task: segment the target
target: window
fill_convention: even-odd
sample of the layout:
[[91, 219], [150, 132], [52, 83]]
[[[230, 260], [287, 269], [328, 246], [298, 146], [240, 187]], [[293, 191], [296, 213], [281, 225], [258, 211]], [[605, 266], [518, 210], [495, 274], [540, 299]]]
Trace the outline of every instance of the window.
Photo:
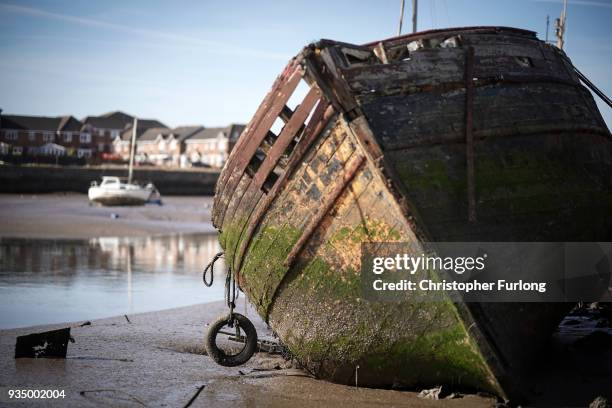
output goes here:
[[98, 146], [98, 151], [100, 152], [104, 152], [105, 148], [105, 144], [103, 143], [99, 143]]
[[104, 136], [105, 131], [103, 130], [105, 129], [99, 129], [98, 132], [98, 136]]
[[72, 140], [72, 133], [70, 132], [65, 132], [64, 135], [64, 142], [71, 142]]
[[46, 142], [53, 142], [54, 138], [54, 136], [52, 132], [44, 132], [43, 135], [43, 141]]
[[118, 130], [112, 130], [111, 133], [112, 138], [114, 139], [118, 137], [119, 137], [120, 131]]
[[84, 157], [87, 158], [91, 157], [91, 149], [78, 149], [77, 152], [77, 156], [80, 158]]
[[90, 143], [91, 141], [91, 134], [89, 133], [81, 133], [80, 138], [80, 143]]
[[12, 151], [14, 155], [21, 155], [23, 150], [21, 146], [15, 146]]
[[28, 134], [28, 140], [31, 141], [35, 141], [36, 137], [36, 132], [32, 131], [29, 131]]
[[17, 140], [18, 136], [18, 134], [17, 130], [6, 130], [5, 133], [5, 138], [8, 140]]

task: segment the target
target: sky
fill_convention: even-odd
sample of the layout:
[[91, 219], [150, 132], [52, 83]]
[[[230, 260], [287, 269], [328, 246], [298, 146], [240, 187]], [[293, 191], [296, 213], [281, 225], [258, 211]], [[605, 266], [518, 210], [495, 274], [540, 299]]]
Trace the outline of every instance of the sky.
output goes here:
[[[160, 1], [142, 0], [124, 1], [0, 0], [0, 107], [4, 114], [25, 114], [50, 116], [71, 114], [79, 118], [119, 110], [144, 118], [157, 118], [170, 127], [189, 124], [224, 126], [232, 122], [248, 122], [274, 80], [290, 58], [308, 43], [324, 38], [359, 44], [396, 36], [401, 0], [337, 1], [333, 0], [259, 1]], [[547, 14], [551, 19], [550, 40], [553, 36], [552, 22], [561, 12], [562, 0], [419, 0], [419, 30], [459, 26], [498, 25], [517, 27], [536, 31], [542, 40], [545, 36]], [[612, 0], [569, 0], [565, 50], [577, 67], [608, 95], [612, 96]], [[612, 109], [597, 101], [608, 127], [612, 129]], [[404, 32], [411, 28], [411, 0], [406, 0]]]

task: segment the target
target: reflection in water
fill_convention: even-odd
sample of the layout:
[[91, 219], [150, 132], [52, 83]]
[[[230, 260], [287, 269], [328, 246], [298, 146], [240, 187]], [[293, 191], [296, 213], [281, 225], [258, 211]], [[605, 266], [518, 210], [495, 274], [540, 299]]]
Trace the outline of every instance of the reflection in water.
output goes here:
[[214, 288], [205, 288], [201, 281], [201, 273], [205, 264], [220, 250], [216, 235], [195, 234], [134, 238], [98, 238], [90, 240], [53, 240], [0, 238], [0, 328], [18, 327], [49, 323], [83, 320], [116, 315], [163, 309], [223, 299], [224, 266], [221, 261], [215, 269], [216, 274]]

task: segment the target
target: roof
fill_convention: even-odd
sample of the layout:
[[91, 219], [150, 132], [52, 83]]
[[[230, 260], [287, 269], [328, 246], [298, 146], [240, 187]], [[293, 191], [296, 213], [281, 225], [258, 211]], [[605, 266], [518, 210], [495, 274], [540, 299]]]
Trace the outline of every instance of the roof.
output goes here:
[[203, 126], [181, 126], [173, 129], [172, 128], [172, 132], [178, 140], [182, 142], [184, 140], [189, 138], [198, 132], [205, 129], [204, 128]]
[[79, 131], [82, 129], [83, 123], [74, 117], [72, 116], [63, 116], [61, 119], [59, 126], [59, 130], [64, 131]]
[[120, 111], [114, 111], [98, 116], [89, 116], [82, 120], [82, 123], [90, 125], [95, 128], [110, 129], [123, 129], [134, 121], [134, 117], [130, 115]]
[[246, 125], [244, 124], [232, 124], [228, 126], [229, 130], [229, 140], [233, 142], [237, 140], [240, 136], [246, 127]]
[[60, 151], [67, 151], [66, 147], [59, 145], [55, 143], [47, 143], [43, 145], [35, 148], [32, 148], [32, 150], [39, 151], [51, 150]]
[[54, 117], [15, 115], [2, 115], [0, 120], [2, 129], [32, 130], [35, 131], [80, 131], [82, 124], [81, 122], [72, 116]]
[[156, 128], [151, 128], [146, 130], [138, 139], [138, 142], [143, 141], [153, 141], [161, 134], [163, 138], [172, 134], [172, 130], [168, 128], [162, 127], [154, 127]]
[[219, 133], [223, 133], [224, 136], [229, 138], [231, 141], [235, 141], [240, 135], [246, 126], [242, 124], [232, 124], [225, 127], [205, 128], [194, 134], [187, 141], [195, 141], [215, 138], [218, 137]]
[[214, 128], [206, 128], [199, 131], [192, 135], [188, 140], [189, 141], [203, 140], [208, 139], [212, 139], [218, 137], [219, 133], [224, 133], [225, 135], [225, 129], [227, 128], [216, 127]]
[[[139, 119], [137, 123], [137, 136], [136, 134], [137, 139], [147, 130], [153, 128], [167, 128], [167, 126], [161, 122], [157, 120], [151, 119]], [[132, 137], [132, 127], [133, 122], [131, 122], [122, 132], [120, 136], [122, 140], [126, 141], [130, 141]]]

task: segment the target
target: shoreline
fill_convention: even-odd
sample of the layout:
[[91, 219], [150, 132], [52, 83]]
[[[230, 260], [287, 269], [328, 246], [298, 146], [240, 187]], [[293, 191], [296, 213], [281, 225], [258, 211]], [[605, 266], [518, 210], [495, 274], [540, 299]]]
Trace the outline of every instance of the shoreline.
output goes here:
[[196, 197], [178, 196], [163, 197], [163, 205], [150, 204], [139, 207], [106, 207], [90, 205], [86, 195], [77, 193], [53, 193], [32, 195], [8, 194], [0, 194], [0, 237], [9, 238], [50, 239], [87, 239], [103, 237], [138, 237], [156, 235], [201, 233], [206, 234], [213, 234], [217, 232], [210, 222], [210, 210], [213, 198], [209, 196]]
[[[23, 388], [34, 389], [49, 388], [65, 390], [66, 398], [59, 402], [62, 406], [137, 406], [139, 401], [148, 406], [183, 406], [194, 397], [192, 407], [269, 406], [285, 406], [289, 404], [295, 407], [350, 405], [356, 407], [382, 406], [415, 407], [490, 407], [496, 402], [493, 398], [467, 394], [461, 398], [444, 400], [428, 400], [417, 397], [418, 392], [360, 388], [335, 384], [313, 378], [280, 357], [258, 352], [246, 365], [231, 368], [218, 366], [204, 354], [203, 335], [205, 324], [226, 313], [225, 302], [214, 302], [160, 311], [129, 315], [129, 321], [123, 316], [92, 320], [90, 325], [80, 326], [80, 322], [0, 330], [0, 358], [5, 369], [0, 372], [0, 383], [5, 388]], [[76, 343], [69, 343], [67, 359], [13, 359], [15, 336], [69, 326]], [[256, 327], [259, 338], [272, 339], [271, 334], [252, 307], [246, 313]], [[239, 301], [239, 310], [243, 314], [243, 302]], [[3, 394], [0, 402], [9, 402]]]

